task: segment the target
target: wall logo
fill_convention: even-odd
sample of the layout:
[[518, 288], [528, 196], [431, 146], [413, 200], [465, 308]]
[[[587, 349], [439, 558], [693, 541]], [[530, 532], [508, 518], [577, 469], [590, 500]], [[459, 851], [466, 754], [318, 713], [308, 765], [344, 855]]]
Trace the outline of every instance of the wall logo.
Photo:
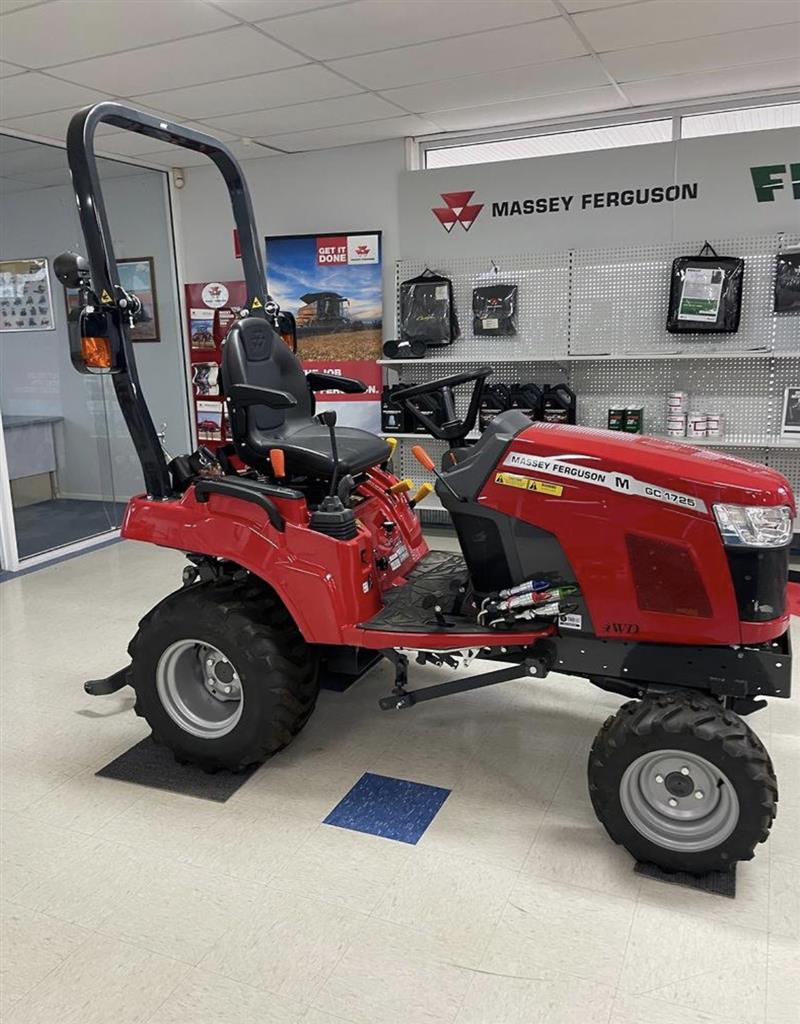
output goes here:
[[786, 188], [788, 178], [794, 200], [800, 200], [800, 163], [793, 163], [788, 165], [788, 172], [786, 164], [751, 167], [750, 172], [756, 196], [757, 202], [774, 202], [776, 192]]
[[447, 232], [451, 232], [456, 223], [460, 224], [465, 231], [469, 230], [483, 208], [483, 204], [471, 204], [470, 201], [474, 195], [474, 191], [460, 191], [440, 194], [445, 206], [433, 208], [433, 213]]

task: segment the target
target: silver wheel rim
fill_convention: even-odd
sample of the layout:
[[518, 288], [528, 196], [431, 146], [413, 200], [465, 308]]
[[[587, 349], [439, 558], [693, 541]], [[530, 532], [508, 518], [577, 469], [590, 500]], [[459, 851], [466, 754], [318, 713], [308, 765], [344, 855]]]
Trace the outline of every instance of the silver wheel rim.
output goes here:
[[202, 739], [217, 739], [230, 733], [238, 723], [242, 715], [244, 699], [240, 678], [234, 666], [220, 650], [211, 644], [192, 639], [174, 642], [161, 655], [156, 670], [156, 684], [158, 695], [167, 714], [183, 731]]
[[733, 785], [721, 770], [701, 756], [677, 750], [662, 750], [642, 755], [629, 765], [620, 781], [620, 799], [623, 811], [633, 827], [648, 840], [661, 848], [686, 853], [699, 853], [716, 847], [731, 835], [739, 821], [739, 801]]

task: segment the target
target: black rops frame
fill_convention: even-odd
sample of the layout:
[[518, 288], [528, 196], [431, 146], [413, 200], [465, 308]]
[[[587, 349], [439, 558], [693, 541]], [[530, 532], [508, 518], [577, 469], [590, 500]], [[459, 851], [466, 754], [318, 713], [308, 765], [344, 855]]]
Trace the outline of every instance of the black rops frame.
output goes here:
[[247, 290], [249, 314], [265, 318], [267, 300], [264, 268], [250, 195], [239, 163], [227, 147], [212, 137], [114, 102], [103, 102], [79, 111], [71, 119], [67, 134], [67, 156], [84, 236], [93, 289], [108, 317], [110, 338], [118, 371], [112, 375], [116, 395], [141, 464], [148, 496], [158, 499], [169, 497], [173, 491], [166, 460], [140, 385], [135, 356], [128, 329], [126, 310], [130, 307], [129, 297], [121, 287], [93, 147], [97, 125], [104, 123], [207, 155], [218, 168], [228, 188], [234, 220], [239, 236], [242, 262]]

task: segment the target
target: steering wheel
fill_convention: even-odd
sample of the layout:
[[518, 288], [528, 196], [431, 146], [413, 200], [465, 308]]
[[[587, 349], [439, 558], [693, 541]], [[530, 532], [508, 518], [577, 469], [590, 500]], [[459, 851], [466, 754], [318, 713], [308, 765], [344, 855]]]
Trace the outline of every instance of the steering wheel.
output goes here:
[[[392, 398], [403, 403], [405, 407], [426, 429], [434, 438], [450, 442], [452, 447], [459, 447], [475, 426], [483, 393], [485, 380], [494, 372], [492, 366], [482, 366], [475, 369], [411, 386], [393, 392]], [[456, 414], [453, 393], [453, 387], [474, 381], [473, 389], [466, 414], [462, 421]], [[439, 392], [441, 401], [442, 422], [438, 423], [428, 414], [422, 411], [411, 399], [432, 395]], [[430, 402], [429, 407], [433, 412], [437, 406]]]

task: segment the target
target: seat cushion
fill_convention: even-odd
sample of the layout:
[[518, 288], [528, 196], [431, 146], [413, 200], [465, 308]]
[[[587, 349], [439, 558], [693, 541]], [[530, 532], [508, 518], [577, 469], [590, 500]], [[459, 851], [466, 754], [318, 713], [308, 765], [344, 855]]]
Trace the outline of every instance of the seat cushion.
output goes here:
[[[325, 477], [331, 476], [334, 469], [329, 430], [312, 420], [299, 425], [289, 423], [284, 430], [273, 433], [255, 432], [250, 442], [266, 455], [272, 448], [281, 448], [284, 452], [288, 475], [311, 475]], [[341, 474], [357, 474], [388, 459], [391, 451], [385, 440], [366, 431], [348, 427], [335, 427]]]

